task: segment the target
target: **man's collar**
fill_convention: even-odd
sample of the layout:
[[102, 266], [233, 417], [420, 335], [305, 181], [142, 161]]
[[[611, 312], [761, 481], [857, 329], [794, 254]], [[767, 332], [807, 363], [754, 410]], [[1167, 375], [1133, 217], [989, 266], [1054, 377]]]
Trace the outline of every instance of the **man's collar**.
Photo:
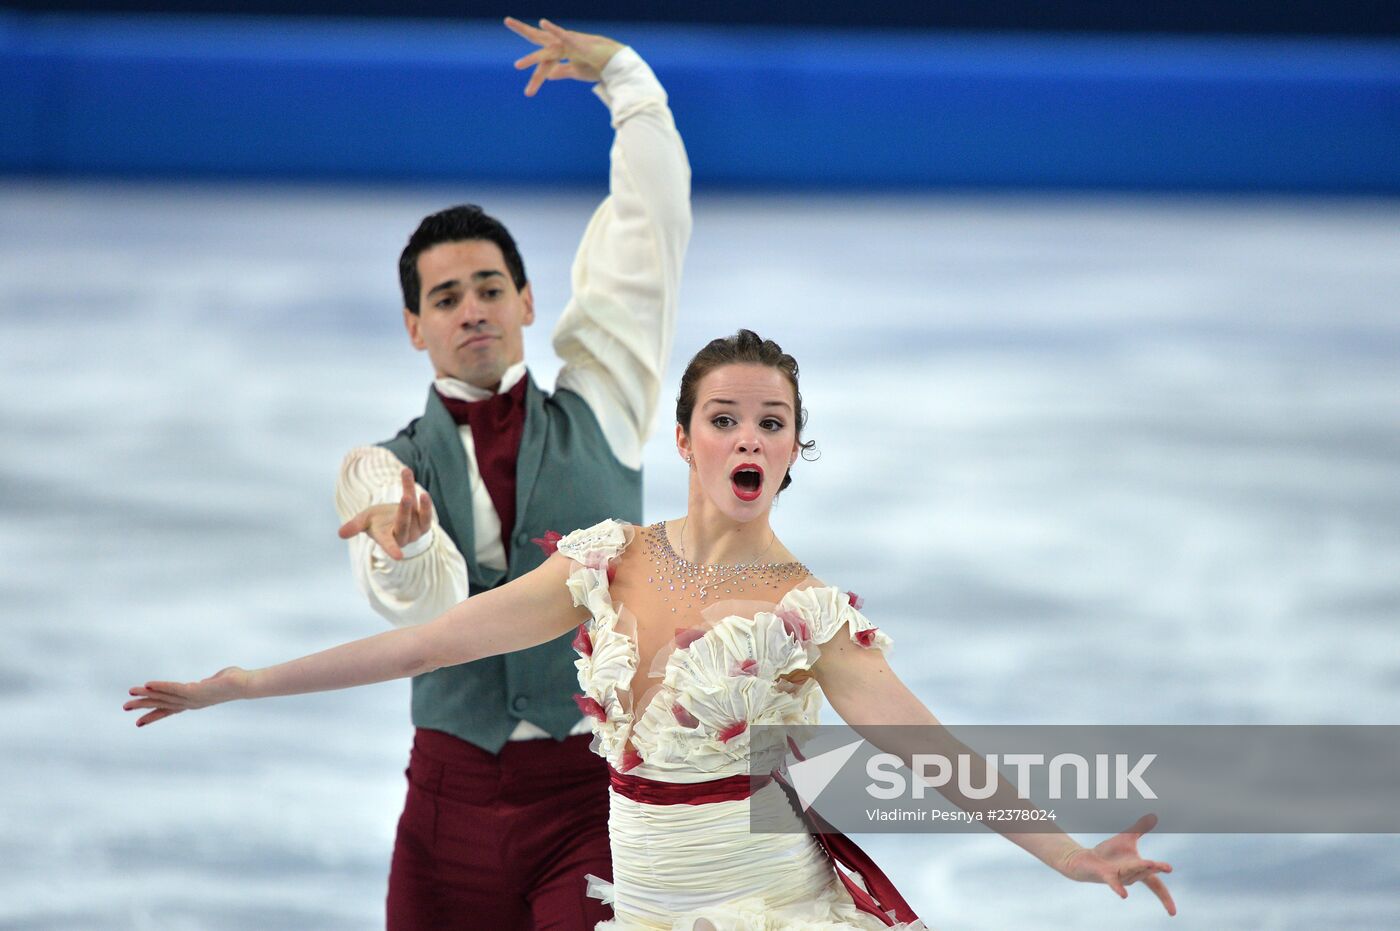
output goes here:
[[523, 360], [508, 367], [503, 374], [496, 393], [453, 378], [445, 377], [435, 379], [434, 384], [439, 393], [443, 396], [469, 402], [486, 400], [494, 394], [508, 392], [526, 375], [527, 369]]

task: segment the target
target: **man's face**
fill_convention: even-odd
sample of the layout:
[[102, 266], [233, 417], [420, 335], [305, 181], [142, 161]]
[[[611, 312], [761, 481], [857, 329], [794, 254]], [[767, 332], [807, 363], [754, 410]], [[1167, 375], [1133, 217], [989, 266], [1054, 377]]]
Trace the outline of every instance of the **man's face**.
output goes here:
[[499, 246], [487, 239], [441, 243], [426, 250], [416, 260], [420, 279], [419, 314], [404, 309], [404, 322], [414, 347], [428, 353], [438, 377], [451, 377], [482, 388], [495, 389], [507, 367], [523, 359], [523, 327], [534, 322], [533, 300], [529, 285], [517, 291]]

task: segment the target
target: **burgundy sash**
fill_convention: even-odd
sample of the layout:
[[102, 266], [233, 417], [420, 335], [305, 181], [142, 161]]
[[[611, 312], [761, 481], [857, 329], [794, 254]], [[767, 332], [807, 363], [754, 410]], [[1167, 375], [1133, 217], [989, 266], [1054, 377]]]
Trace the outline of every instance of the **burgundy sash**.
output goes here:
[[[777, 782], [801, 816], [807, 828], [831, 861], [838, 866], [835, 872], [859, 909], [875, 916], [888, 927], [898, 922], [915, 922], [918, 917], [892, 883], [864, 851], [809, 808], [804, 809], [794, 789], [778, 773], [763, 777], [740, 775], [704, 782], [687, 784], [658, 781], [621, 773], [609, 766], [611, 786], [615, 792], [634, 801], [651, 805], [700, 804], [747, 799], [772, 781]], [[865, 884], [863, 889], [846, 872], [856, 873]]]

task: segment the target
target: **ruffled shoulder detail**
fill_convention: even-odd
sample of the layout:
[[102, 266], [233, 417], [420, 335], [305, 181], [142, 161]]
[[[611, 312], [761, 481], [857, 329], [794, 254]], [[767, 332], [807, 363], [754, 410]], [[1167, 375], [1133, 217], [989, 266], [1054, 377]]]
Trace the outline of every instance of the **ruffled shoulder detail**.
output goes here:
[[616, 558], [627, 547], [628, 539], [626, 525], [616, 520], [608, 519], [589, 527], [576, 530], [557, 540], [557, 551], [586, 566], [589, 562], [604, 562]]
[[575, 562], [566, 583], [576, 606], [586, 607], [591, 616], [577, 631], [572, 645], [579, 656], [575, 662], [581, 692], [574, 698], [582, 713], [594, 720], [594, 750], [619, 769], [629, 768], [622, 759], [630, 727], [630, 697], [627, 692], [637, 666], [630, 633], [619, 629], [620, 616], [609, 590], [617, 563], [630, 540], [629, 526], [610, 519], [558, 538], [556, 550]]
[[775, 613], [791, 627], [799, 640], [807, 640], [818, 646], [827, 642], [844, 628], [851, 639], [860, 646], [888, 651], [893, 645], [893, 640], [861, 613], [857, 606], [861, 602], [855, 595], [832, 586], [815, 586], [791, 591], [781, 600]]

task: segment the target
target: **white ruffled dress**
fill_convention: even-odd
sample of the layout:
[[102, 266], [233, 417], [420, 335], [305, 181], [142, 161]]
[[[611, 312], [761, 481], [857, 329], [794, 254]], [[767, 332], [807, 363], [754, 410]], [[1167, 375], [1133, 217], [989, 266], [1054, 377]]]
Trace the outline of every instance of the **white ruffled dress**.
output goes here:
[[[749, 725], [793, 726], [817, 724], [822, 697], [815, 680], [804, 676], [818, 657], [821, 646], [842, 631], [861, 646], [887, 650], [892, 641], [856, 609], [846, 593], [829, 586], [814, 586], [789, 590], [773, 607], [746, 615], [712, 613], [703, 630], [679, 635], [668, 655], [652, 667], [659, 682], [639, 719], [633, 720], [631, 688], [639, 664], [635, 622], [612, 596], [609, 577], [637, 529], [609, 520], [561, 538], [557, 550], [576, 562], [567, 582], [575, 603], [591, 613], [576, 639], [580, 705], [594, 714], [594, 750], [618, 771], [658, 782], [696, 783], [749, 773]], [[889, 925], [856, 907], [821, 848], [808, 833], [754, 833], [750, 827], [751, 805], [797, 818], [779, 785], [771, 782], [748, 799], [700, 804], [653, 805], [634, 801], [610, 789], [610, 836], [614, 876], [612, 884], [590, 876], [589, 894], [612, 903], [616, 919], [598, 925], [599, 931], [652, 931], [816, 931], [820, 929], [884, 929]]]

